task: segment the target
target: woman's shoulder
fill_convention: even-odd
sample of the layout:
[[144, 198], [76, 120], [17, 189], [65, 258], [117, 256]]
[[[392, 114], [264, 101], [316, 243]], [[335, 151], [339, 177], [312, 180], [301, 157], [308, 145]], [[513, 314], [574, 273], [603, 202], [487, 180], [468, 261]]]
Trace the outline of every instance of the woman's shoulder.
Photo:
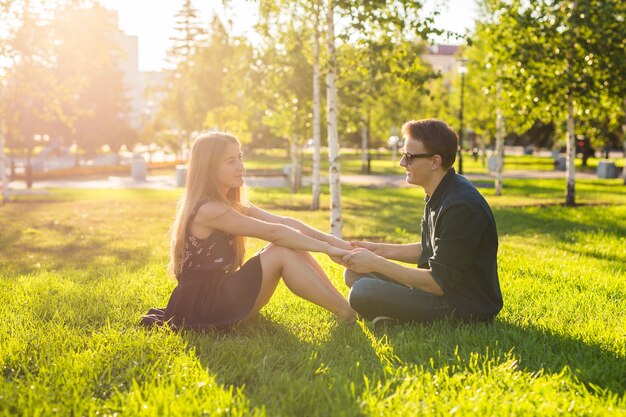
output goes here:
[[221, 216], [231, 210], [232, 208], [231, 206], [225, 203], [216, 201], [205, 201], [201, 202], [197, 208], [195, 216], [197, 220], [202, 221], [208, 221], [213, 220]]

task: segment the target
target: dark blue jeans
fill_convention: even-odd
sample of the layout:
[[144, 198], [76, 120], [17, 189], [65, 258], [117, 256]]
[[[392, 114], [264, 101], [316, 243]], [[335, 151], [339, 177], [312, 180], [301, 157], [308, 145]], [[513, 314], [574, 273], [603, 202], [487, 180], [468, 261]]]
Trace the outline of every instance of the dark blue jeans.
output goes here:
[[350, 306], [364, 318], [370, 320], [380, 316], [384, 316], [394, 318], [404, 322], [429, 322], [452, 314], [453, 310], [445, 296], [437, 296], [418, 289], [409, 287], [391, 280], [384, 276], [372, 273], [364, 274], [359, 274], [346, 270], [344, 277], [347, 285], [351, 287], [348, 298]]

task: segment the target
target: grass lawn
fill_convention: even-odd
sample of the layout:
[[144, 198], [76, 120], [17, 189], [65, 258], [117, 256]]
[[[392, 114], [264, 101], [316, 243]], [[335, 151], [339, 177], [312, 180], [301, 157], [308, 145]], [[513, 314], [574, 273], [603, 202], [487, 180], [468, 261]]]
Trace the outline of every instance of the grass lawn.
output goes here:
[[[13, 204], [0, 206], [0, 368], [0, 415], [131, 415], [383, 416], [450, 415], [626, 415], [626, 189], [621, 180], [577, 181], [579, 208], [562, 207], [564, 183], [560, 180], [505, 180], [503, 197], [494, 197], [492, 188], [481, 189], [493, 207], [500, 234], [499, 269], [505, 307], [492, 325], [470, 325], [444, 321], [429, 325], [401, 325], [382, 332], [365, 323], [340, 326], [329, 313], [290, 294], [283, 284], [258, 319], [227, 332], [179, 333], [163, 329], [148, 330], [138, 326], [139, 316], [153, 306], [164, 306], [174, 285], [165, 275], [168, 252], [166, 235], [180, 191], [97, 191], [55, 190], [48, 196], [18, 197]], [[383, 241], [412, 242], [418, 240], [424, 193], [417, 188], [371, 189], [343, 186], [345, 237]], [[326, 231], [329, 211], [309, 212], [310, 188], [293, 196], [284, 189], [255, 189], [250, 196], [259, 206], [297, 217]], [[344, 295], [340, 268], [323, 256], [316, 256]], [[251, 254], [263, 243], [250, 241]], [[328, 195], [321, 202], [328, 207]]]

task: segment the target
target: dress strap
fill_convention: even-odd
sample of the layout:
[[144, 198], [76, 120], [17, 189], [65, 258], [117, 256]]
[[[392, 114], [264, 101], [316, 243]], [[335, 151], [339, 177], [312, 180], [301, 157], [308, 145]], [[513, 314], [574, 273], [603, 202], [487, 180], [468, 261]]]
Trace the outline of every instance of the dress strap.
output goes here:
[[189, 234], [189, 228], [191, 223], [197, 214], [197, 213], [202, 205], [211, 200], [207, 199], [204, 199], [199, 202], [196, 205], [192, 211], [186, 226], [186, 233]]

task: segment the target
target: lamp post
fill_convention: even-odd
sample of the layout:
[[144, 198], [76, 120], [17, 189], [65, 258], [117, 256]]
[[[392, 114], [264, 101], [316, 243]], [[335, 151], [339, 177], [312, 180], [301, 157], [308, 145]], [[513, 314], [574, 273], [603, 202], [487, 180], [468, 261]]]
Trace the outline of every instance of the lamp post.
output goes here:
[[459, 156], [458, 173], [462, 175], [463, 173], [462, 153], [463, 147], [464, 130], [463, 123], [464, 101], [464, 81], [465, 75], [468, 71], [467, 64], [467, 60], [461, 58], [458, 62], [458, 70], [461, 75], [461, 93], [460, 108], [459, 117], [460, 121], [459, 142], [459, 148], [458, 152]]

